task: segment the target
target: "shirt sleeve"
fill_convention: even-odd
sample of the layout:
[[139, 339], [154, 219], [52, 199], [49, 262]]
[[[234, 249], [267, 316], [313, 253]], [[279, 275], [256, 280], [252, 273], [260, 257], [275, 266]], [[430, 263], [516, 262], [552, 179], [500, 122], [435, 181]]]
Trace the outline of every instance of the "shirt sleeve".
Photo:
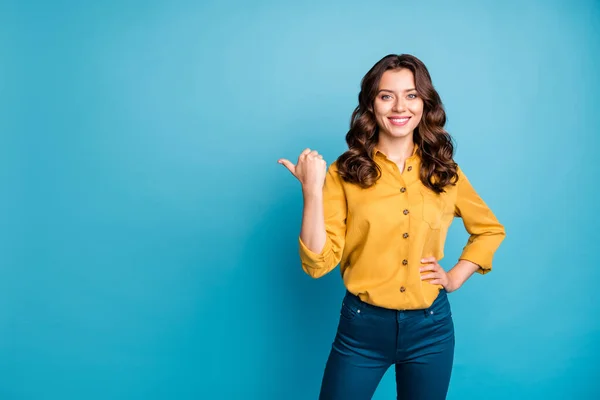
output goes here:
[[493, 255], [505, 237], [505, 231], [504, 227], [497, 219], [491, 210], [477, 193], [465, 175], [459, 167], [458, 193], [455, 208], [455, 216], [462, 218], [465, 228], [470, 235], [459, 259], [468, 260], [480, 266], [478, 273], [483, 274], [490, 272], [492, 268]]
[[299, 236], [299, 252], [303, 270], [309, 275], [314, 278], [319, 278], [331, 271], [338, 265], [341, 259], [345, 242], [347, 210], [347, 204], [344, 189], [342, 185], [342, 180], [338, 174], [335, 162], [328, 169], [325, 180], [323, 190], [324, 215], [326, 234], [326, 241], [321, 253], [316, 253], [307, 248]]

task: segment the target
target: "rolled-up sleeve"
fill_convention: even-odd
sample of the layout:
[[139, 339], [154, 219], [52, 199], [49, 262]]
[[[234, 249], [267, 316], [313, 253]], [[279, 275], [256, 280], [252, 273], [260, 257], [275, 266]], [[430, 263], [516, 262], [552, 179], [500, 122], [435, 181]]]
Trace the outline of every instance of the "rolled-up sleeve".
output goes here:
[[345, 242], [347, 210], [347, 204], [342, 181], [338, 174], [336, 163], [334, 163], [328, 168], [323, 189], [324, 214], [324, 218], [326, 233], [326, 241], [321, 253], [316, 253], [307, 248], [299, 236], [299, 252], [303, 270], [309, 275], [314, 278], [318, 278], [326, 274], [335, 268], [341, 260]]
[[483, 274], [490, 272], [492, 268], [493, 257], [500, 244], [504, 239], [506, 235], [504, 226], [500, 223], [491, 210], [477, 193], [461, 169], [459, 168], [459, 176], [455, 209], [455, 216], [462, 218], [466, 230], [470, 235], [459, 259], [471, 261], [480, 267], [477, 272]]

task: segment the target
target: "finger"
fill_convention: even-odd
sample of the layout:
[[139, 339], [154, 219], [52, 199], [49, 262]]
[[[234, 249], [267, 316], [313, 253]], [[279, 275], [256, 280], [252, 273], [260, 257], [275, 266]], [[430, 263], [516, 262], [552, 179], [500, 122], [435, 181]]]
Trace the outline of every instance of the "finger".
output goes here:
[[309, 148], [307, 148], [303, 150], [300, 155], [299, 158], [303, 158], [307, 156], [312, 150]]
[[317, 157], [319, 155], [318, 151], [314, 150], [310, 152], [308, 156], [311, 157]]
[[437, 273], [430, 273], [421, 276], [421, 280], [434, 279], [439, 279], [441, 278], [439, 274]]
[[433, 271], [439, 270], [437, 264], [427, 264], [427, 265], [420, 268], [420, 272]]
[[277, 162], [283, 165], [295, 176], [295, 166], [293, 163], [286, 159], [281, 159]]
[[442, 281], [440, 279], [437, 279], [429, 281], [430, 284], [437, 285], [442, 285], [442, 286], [444, 285]]
[[433, 263], [437, 262], [437, 259], [434, 257], [426, 257], [420, 260], [422, 261], [420, 262], [425, 263]]

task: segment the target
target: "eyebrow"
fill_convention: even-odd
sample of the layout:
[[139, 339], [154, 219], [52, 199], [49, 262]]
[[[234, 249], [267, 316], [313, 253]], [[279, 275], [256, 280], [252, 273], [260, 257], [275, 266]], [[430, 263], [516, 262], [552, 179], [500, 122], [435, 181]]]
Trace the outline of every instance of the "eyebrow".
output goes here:
[[[385, 91], [386, 92], [395, 93], [394, 91], [387, 89], [380, 89], [378, 92], [378, 94]], [[404, 92], [416, 91], [416, 89], [415, 88], [412, 88], [404, 90]]]

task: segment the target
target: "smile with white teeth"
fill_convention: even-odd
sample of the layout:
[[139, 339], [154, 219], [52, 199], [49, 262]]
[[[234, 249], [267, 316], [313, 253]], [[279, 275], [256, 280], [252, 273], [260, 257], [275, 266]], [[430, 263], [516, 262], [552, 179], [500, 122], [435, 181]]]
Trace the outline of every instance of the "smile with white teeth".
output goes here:
[[407, 121], [408, 121], [409, 118], [407, 117], [405, 118], [392, 118], [391, 121], [398, 123], [403, 123]]

